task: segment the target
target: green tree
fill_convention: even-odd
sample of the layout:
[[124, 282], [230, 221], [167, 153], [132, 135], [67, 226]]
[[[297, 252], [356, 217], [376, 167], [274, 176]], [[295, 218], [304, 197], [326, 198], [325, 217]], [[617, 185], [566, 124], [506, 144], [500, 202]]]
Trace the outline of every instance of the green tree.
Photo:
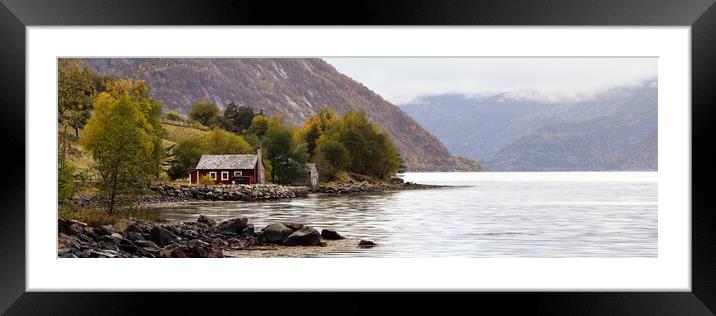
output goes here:
[[260, 114], [253, 117], [251, 123], [251, 132], [260, 138], [264, 137], [269, 128], [269, 121], [267, 117], [263, 115]]
[[195, 168], [201, 157], [204, 152], [203, 143], [199, 137], [181, 142], [174, 147], [172, 151], [174, 158], [171, 162], [170, 168], [166, 171], [171, 179], [178, 179], [187, 177], [190, 171]]
[[80, 129], [84, 126], [91, 115], [92, 107], [92, 99], [96, 91], [95, 82], [92, 74], [86, 64], [82, 60], [68, 59], [60, 59], [58, 62], [58, 123], [60, 123], [61, 128], [59, 165], [62, 165], [66, 160], [68, 149], [68, 128], [74, 128], [76, 137]]
[[142, 110], [140, 104], [132, 100], [128, 93], [124, 93], [117, 98], [105, 92], [99, 94], [95, 102], [95, 109], [85, 128], [81, 141], [82, 146], [91, 153], [99, 176], [98, 188], [107, 208], [107, 213], [112, 214], [120, 196], [130, 195], [143, 191], [149, 175], [153, 172], [152, 160], [146, 158], [151, 156], [155, 146], [154, 135], [149, 133], [151, 124], [146, 114]]
[[116, 99], [127, 96], [133, 105], [144, 119], [142, 127], [147, 135], [151, 135], [153, 145], [151, 154], [147, 158], [150, 168], [150, 173], [156, 177], [160, 175], [162, 163], [165, 157], [166, 153], [162, 145], [162, 141], [164, 133], [161, 122], [162, 106], [158, 101], [150, 96], [150, 87], [142, 80], [116, 80], [105, 82], [105, 88], [107, 93]]
[[202, 136], [201, 140], [203, 143], [204, 153], [209, 154], [245, 154], [253, 152], [250, 144], [245, 141], [242, 137], [227, 131], [220, 129], [215, 129]]
[[367, 174], [368, 165], [369, 163], [368, 144], [365, 138], [358, 130], [352, 129], [347, 129], [343, 135], [341, 141], [349, 152], [351, 159], [351, 165], [350, 169], [354, 172], [361, 174]]
[[189, 172], [195, 168], [203, 154], [244, 154], [253, 153], [254, 151], [251, 145], [245, 141], [242, 137], [227, 131], [219, 129], [214, 129], [203, 136], [198, 138], [189, 139], [179, 143], [172, 151], [173, 159], [167, 173], [173, 179], [178, 179], [187, 177]]
[[217, 125], [219, 120], [220, 114], [219, 108], [216, 104], [203, 101], [199, 101], [193, 105], [190, 111], [189, 116], [192, 120], [195, 120], [206, 126], [212, 127]]
[[238, 106], [233, 103], [229, 103], [226, 107], [223, 114], [222, 119], [222, 126], [227, 130], [236, 133], [241, 133], [250, 128], [251, 126], [253, 117], [255, 116], [253, 108], [246, 106]]
[[369, 121], [363, 112], [348, 112], [343, 118], [344, 124], [341, 141], [349, 152], [351, 157], [351, 170], [354, 172], [383, 179], [392, 176], [397, 171], [400, 164], [400, 158], [396, 147], [390, 139], [376, 124]]
[[270, 177], [272, 182], [284, 184], [288, 184], [297, 179], [306, 176], [306, 167], [305, 165], [307, 157], [305, 147], [293, 144], [293, 137], [291, 132], [285, 127], [272, 127], [267, 131], [262, 144], [266, 154], [266, 158], [269, 162], [272, 168]]
[[317, 147], [316, 162], [319, 174], [325, 181], [330, 181], [334, 179], [337, 172], [345, 170], [350, 164], [350, 154], [343, 144], [337, 141], [331, 140], [321, 140]]

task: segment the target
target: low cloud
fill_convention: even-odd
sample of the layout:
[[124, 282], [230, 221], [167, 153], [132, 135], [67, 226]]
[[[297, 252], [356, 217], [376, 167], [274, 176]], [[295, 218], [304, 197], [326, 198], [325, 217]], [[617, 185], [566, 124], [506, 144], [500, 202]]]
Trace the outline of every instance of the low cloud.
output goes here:
[[606, 58], [479, 58], [350, 58], [326, 58], [325, 60], [339, 71], [362, 83], [394, 104], [403, 104], [425, 95], [454, 93], [472, 95], [503, 93], [516, 93], [522, 96], [553, 100], [586, 98], [612, 87], [639, 84], [643, 81], [657, 76], [657, 58], [614, 57]]

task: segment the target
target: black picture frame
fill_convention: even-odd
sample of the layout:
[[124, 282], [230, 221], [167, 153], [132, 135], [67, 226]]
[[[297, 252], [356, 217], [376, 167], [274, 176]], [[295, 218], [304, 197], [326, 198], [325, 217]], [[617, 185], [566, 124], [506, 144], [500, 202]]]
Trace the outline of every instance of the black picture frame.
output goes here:
[[[0, 310], [8, 314], [120, 314], [146, 312], [150, 306], [161, 306], [163, 313], [185, 313], [198, 308], [204, 313], [238, 308], [232, 302], [249, 302], [265, 298], [265, 294], [233, 293], [216, 294], [164, 293], [42, 293], [25, 291], [25, 194], [27, 166], [25, 160], [25, 94], [26, 26], [93, 25], [542, 25], [691, 26], [692, 90], [692, 210], [692, 292], [657, 292], [477, 293], [468, 297], [440, 294], [425, 298], [429, 294], [415, 293], [409, 298], [386, 298], [396, 307], [396, 300], [423, 311], [436, 310], [445, 311], [456, 306], [451, 303], [466, 303], [488, 311], [488, 307], [497, 307], [503, 312], [521, 311], [533, 314], [637, 314], [712, 315], [716, 308], [716, 203], [711, 197], [716, 188], [712, 179], [716, 175], [710, 154], [716, 108], [716, 8], [713, 0], [625, 0], [493, 1], [364, 1], [356, 2], [322, 1], [277, 3], [272, 1], [228, 1], [221, 3], [189, 0], [169, 1], [125, 0], [121, 1], [39, 0], [0, 0], [0, 112], [0, 129], [3, 136], [5, 165], [2, 184], [0, 211]], [[339, 305], [345, 313], [377, 308], [375, 294], [349, 294], [343, 293], [321, 298], [322, 304]], [[297, 293], [289, 293], [280, 298], [286, 306], [315, 301]], [[251, 307], [244, 303], [240, 312], [250, 311]], [[211, 300], [213, 304], [186, 304]], [[48, 216], [54, 216], [54, 210], [48, 210]]]

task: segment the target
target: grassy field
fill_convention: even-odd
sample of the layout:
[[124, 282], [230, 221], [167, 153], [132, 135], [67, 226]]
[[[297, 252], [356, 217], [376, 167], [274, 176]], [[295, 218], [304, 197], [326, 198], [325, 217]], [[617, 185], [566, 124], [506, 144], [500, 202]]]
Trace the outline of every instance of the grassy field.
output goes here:
[[[165, 134], [162, 144], [165, 149], [180, 142], [191, 138], [200, 137], [207, 133], [206, 131], [190, 127], [184, 127], [166, 124], [162, 124]], [[90, 170], [93, 162], [91, 155], [84, 150], [77, 142], [71, 142], [72, 151], [78, 153], [77, 155], [68, 155], [68, 161], [81, 170]], [[81, 137], [83, 130], [78, 131]]]
[[166, 124], [162, 124], [165, 134], [164, 138], [165, 140], [165, 148], [167, 144], [178, 143], [188, 139], [200, 137], [206, 134], [208, 132], [202, 130], [190, 127], [184, 127]]

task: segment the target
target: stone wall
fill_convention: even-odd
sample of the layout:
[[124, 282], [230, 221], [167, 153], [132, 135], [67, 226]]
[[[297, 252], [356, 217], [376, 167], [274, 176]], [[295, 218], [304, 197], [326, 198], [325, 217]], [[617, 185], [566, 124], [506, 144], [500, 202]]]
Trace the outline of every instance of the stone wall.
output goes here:
[[228, 200], [245, 201], [258, 200], [277, 199], [301, 197], [307, 196], [309, 190], [305, 187], [293, 187], [270, 184], [257, 184], [247, 185], [243, 184], [231, 185], [195, 185], [163, 183], [150, 184], [150, 188], [155, 194], [169, 196], [185, 197], [200, 200]]

